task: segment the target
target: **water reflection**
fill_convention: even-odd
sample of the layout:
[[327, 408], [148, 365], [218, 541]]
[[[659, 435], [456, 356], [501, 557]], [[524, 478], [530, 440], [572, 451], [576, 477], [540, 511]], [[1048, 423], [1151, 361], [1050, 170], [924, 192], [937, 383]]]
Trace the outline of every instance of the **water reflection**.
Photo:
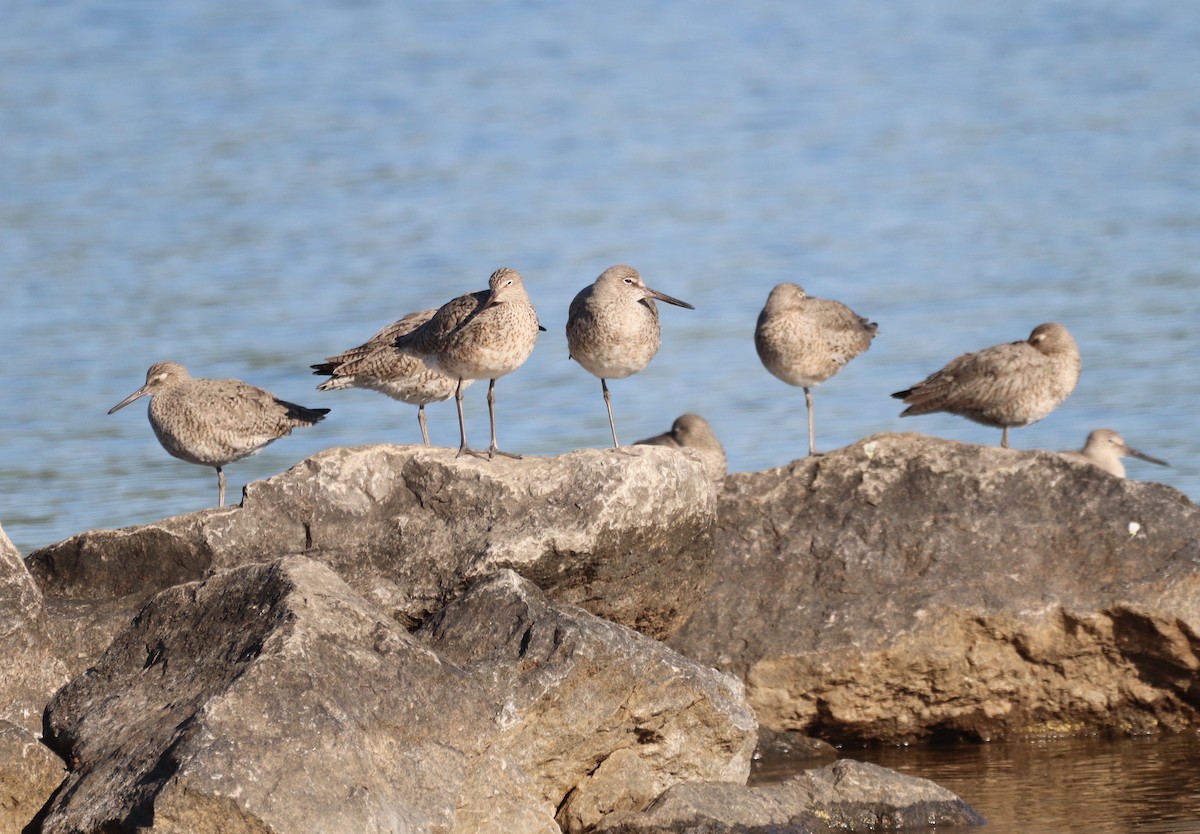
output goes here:
[[[934, 781], [966, 799], [990, 821], [982, 834], [1107, 834], [1200, 832], [1200, 738], [1194, 732], [1160, 737], [1107, 740], [1095, 738], [926, 747], [841, 749], [840, 756], [867, 761]], [[761, 762], [754, 778], [764, 781], [785, 777], [799, 766], [814, 766], [777, 760]]]

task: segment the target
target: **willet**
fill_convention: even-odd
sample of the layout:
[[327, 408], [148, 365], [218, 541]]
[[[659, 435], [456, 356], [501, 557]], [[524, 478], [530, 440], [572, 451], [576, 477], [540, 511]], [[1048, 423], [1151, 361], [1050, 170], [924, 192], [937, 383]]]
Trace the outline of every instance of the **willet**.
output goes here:
[[876, 324], [859, 315], [840, 302], [808, 296], [801, 287], [793, 283], [782, 283], [773, 288], [758, 318], [755, 334], [755, 345], [761, 361], [770, 373], [790, 385], [803, 387], [808, 417], [809, 455], [815, 455], [815, 435], [812, 397], [810, 389], [835, 375], [851, 360], [868, 349], [878, 329]]
[[1096, 429], [1090, 433], [1083, 449], [1076, 451], [1067, 451], [1060, 454], [1090, 463], [1119, 478], [1124, 478], [1126, 473], [1120, 458], [1124, 456], [1132, 457], [1162, 466], [1169, 466], [1168, 462], [1143, 453], [1126, 445], [1123, 439], [1116, 431], [1108, 429]]
[[722, 481], [727, 473], [727, 460], [725, 451], [707, 420], [701, 416], [693, 413], [686, 413], [675, 419], [669, 432], [638, 441], [634, 445], [654, 445], [697, 450], [704, 461], [706, 470], [710, 479], [716, 481]]
[[1080, 355], [1074, 339], [1065, 327], [1057, 323], [1043, 323], [1036, 327], [1027, 340], [998, 345], [957, 357], [940, 370], [910, 388], [890, 395], [909, 404], [900, 417], [942, 412], [954, 414], [984, 425], [1002, 428], [1002, 448], [1008, 448], [1008, 428], [1027, 426], [1044, 418], [1068, 397], [1077, 383], [1081, 370]]
[[457, 382], [440, 371], [424, 358], [399, 350], [395, 345], [396, 339], [412, 332], [432, 318], [438, 310], [429, 309], [409, 314], [383, 328], [362, 345], [326, 359], [324, 363], [311, 365], [315, 375], [324, 375], [332, 377], [316, 387], [322, 391], [355, 388], [374, 390], [396, 400], [418, 406], [418, 420], [425, 446], [430, 444], [426, 424], [425, 405], [446, 400], [454, 396]]
[[151, 396], [148, 414], [153, 431], [163, 448], [172, 456], [194, 464], [215, 467], [218, 476], [219, 506], [224, 506], [225, 486], [224, 466], [254, 454], [273, 441], [290, 433], [293, 428], [311, 426], [322, 420], [329, 409], [311, 409], [281, 400], [268, 392], [236, 379], [215, 379], [193, 378], [183, 366], [174, 362], [159, 362], [148, 368], [145, 384], [109, 410], [111, 414], [143, 396]]
[[600, 378], [614, 445], [619, 447], [606, 380], [624, 378], [643, 370], [660, 348], [661, 329], [655, 300], [694, 310], [692, 305], [647, 287], [637, 270], [627, 264], [608, 267], [593, 283], [579, 292], [571, 302], [566, 330], [570, 358], [574, 359], [590, 373]]
[[495, 429], [494, 390], [496, 380], [520, 367], [532, 352], [540, 327], [519, 272], [506, 267], [496, 270], [490, 277], [488, 290], [463, 295], [440, 307], [427, 323], [396, 339], [397, 347], [425, 358], [446, 375], [456, 380], [455, 396], [459, 420], [461, 441], [459, 453], [481, 454], [468, 448], [463, 413], [463, 390], [472, 379], [489, 379], [487, 399], [491, 431], [490, 458], [497, 454], [521, 457], [498, 449]]

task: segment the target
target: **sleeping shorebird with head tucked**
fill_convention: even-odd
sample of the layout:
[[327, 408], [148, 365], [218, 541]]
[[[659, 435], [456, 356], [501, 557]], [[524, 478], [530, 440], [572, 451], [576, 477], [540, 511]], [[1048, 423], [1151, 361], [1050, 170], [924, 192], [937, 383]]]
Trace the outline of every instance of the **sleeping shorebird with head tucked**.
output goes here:
[[811, 389], [835, 375], [850, 361], [868, 349], [877, 332], [878, 325], [857, 314], [846, 305], [836, 301], [808, 296], [803, 288], [793, 283], [781, 283], [772, 289], [758, 319], [755, 334], [755, 346], [761, 361], [770, 373], [785, 382], [804, 389], [808, 420], [809, 456], [815, 455], [815, 430]]
[[397, 339], [412, 332], [432, 318], [438, 310], [430, 309], [409, 314], [380, 330], [369, 340], [363, 344], [311, 366], [315, 375], [325, 375], [331, 377], [316, 387], [322, 391], [356, 388], [373, 390], [399, 401], [418, 406], [418, 421], [424, 444], [429, 445], [425, 408], [426, 404], [447, 400], [455, 395], [457, 380], [447, 376], [422, 357], [401, 351], [395, 344]]
[[909, 404], [900, 417], [942, 412], [954, 414], [984, 425], [1002, 428], [1002, 448], [1008, 448], [1008, 428], [1027, 426], [1044, 418], [1066, 399], [1076, 386], [1081, 372], [1081, 358], [1075, 341], [1063, 324], [1045, 323], [1037, 326], [1027, 340], [998, 345], [956, 357], [940, 370], [910, 388], [890, 395]]

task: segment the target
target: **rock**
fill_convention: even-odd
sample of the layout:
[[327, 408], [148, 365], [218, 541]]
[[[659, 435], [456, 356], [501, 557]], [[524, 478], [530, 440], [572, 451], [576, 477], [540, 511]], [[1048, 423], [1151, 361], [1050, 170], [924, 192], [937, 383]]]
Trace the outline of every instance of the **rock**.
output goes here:
[[154, 597], [93, 667], [59, 691], [46, 711], [50, 745], [72, 764], [72, 772], [46, 808], [43, 833], [136, 829], [151, 834], [204, 831], [319, 832], [559, 833], [553, 815], [600, 820], [612, 808], [639, 807], [681, 778], [745, 778], [756, 733], [737, 680], [697, 666], [649, 638], [547, 598], [510, 570], [485, 578], [413, 637], [319, 562], [300, 556], [223, 571], [204, 582], [176, 586]]
[[487, 753], [491, 703], [466, 675], [435, 655], [346, 586], [326, 567], [300, 556], [223, 572], [204, 582], [177, 586], [157, 595], [114, 642], [96, 665], [60, 691], [48, 708], [49, 742], [75, 765], [47, 810], [43, 833], [135, 829], [151, 832], [239, 831], [337, 834], [343, 832], [506, 830], [547, 834], [556, 831], [551, 813], [538, 814], [528, 778]]
[[835, 741], [900, 743], [938, 736], [982, 739], [1111, 730], [1133, 732], [1181, 729], [1198, 721], [1195, 676], [1200, 658], [1200, 512], [1184, 495], [1164, 485], [1124, 481], [1056, 454], [980, 447], [911, 434], [886, 434], [775, 470], [730, 475], [719, 499], [713, 587], [687, 624], [668, 643], [694, 659], [742, 676], [761, 724], [778, 729], [793, 729]]
[[755, 787], [723, 783], [688, 782], [675, 785], [663, 793], [644, 814], [623, 813], [610, 815], [596, 830], [608, 834], [666, 834], [670, 832], [709, 832], [778, 831], [782, 825], [796, 834], [830, 834], [837, 831], [869, 831], [980, 825], [987, 821], [961, 798], [929, 781], [905, 775], [873, 765], [844, 758], [822, 768], [804, 772], [786, 781]]
[[454, 458], [454, 450], [385, 446], [329, 449], [302, 462], [282, 475], [248, 485], [241, 506], [198, 512], [139, 527], [84, 533], [31, 554], [28, 566], [49, 599], [66, 620], [81, 616], [91, 627], [90, 605], [72, 608], [72, 603], [107, 604], [98, 632], [107, 639], [155, 592], [227, 568], [302, 553], [329, 565], [353, 587], [410, 627], [422, 622], [476, 578], [502, 567], [514, 568], [556, 598], [660, 638], [673, 632], [687, 619], [706, 585], [712, 557], [711, 528], [715, 520], [715, 491], [698, 460], [656, 447], [579, 451], [552, 458], [496, 459]]
[[760, 725], [757, 743], [753, 758], [750, 781], [766, 781], [795, 773], [801, 770], [818, 766], [821, 762], [832, 762], [840, 757], [837, 748], [825, 741], [804, 735], [795, 731], [778, 731]]
[[757, 737], [756, 724], [737, 679], [700, 666], [635, 631], [597, 618], [580, 609], [550, 602], [535, 586], [510, 571], [502, 571], [479, 583], [423, 626], [418, 633], [437, 654], [463, 668], [500, 708], [498, 719], [505, 729], [497, 748], [542, 786], [547, 807], [561, 807], [557, 819], [565, 831], [586, 831], [614, 810], [643, 808], [671, 784], [692, 779], [746, 782]]
[[43, 598], [27, 571], [20, 554], [0, 526], [0, 657], [3, 661], [0, 665], [0, 834], [19, 832], [38, 810], [64, 776], [63, 762], [40, 743], [44, 706], [56, 689], [67, 681], [66, 668], [55, 657], [47, 631]]

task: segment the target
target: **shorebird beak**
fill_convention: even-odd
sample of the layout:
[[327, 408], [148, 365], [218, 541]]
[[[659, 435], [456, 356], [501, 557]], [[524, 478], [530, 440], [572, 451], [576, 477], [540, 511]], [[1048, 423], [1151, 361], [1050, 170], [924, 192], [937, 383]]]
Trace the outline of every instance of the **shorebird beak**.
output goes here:
[[1169, 463], [1163, 460], [1143, 453], [1135, 449], [1125, 446], [1124, 453], [1128, 456], [1132, 457], [1161, 466], [1170, 467]]
[[645, 287], [646, 297], [661, 301], [662, 302], [689, 309], [695, 309], [693, 305], [665, 294], [653, 289]]
[[149, 393], [148, 386], [144, 386], [134, 392], [109, 410], [107, 414], [111, 415], [118, 410]]

